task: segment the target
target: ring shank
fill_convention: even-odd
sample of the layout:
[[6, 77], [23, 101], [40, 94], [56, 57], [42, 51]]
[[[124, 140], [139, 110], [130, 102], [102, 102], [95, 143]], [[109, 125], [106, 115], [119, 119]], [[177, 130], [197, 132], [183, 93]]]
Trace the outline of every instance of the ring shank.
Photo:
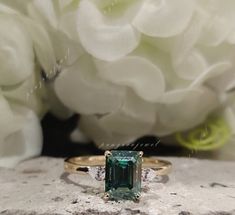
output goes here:
[[[101, 155], [102, 156], [97, 155], [99, 156], [86, 156], [74, 157], [66, 159], [64, 165], [65, 171], [72, 173], [83, 172], [87, 172], [91, 166], [92, 167], [105, 166], [105, 156]], [[156, 173], [156, 175], [167, 175], [171, 170], [172, 165], [169, 161], [163, 160], [159, 160], [153, 157], [143, 157], [142, 168], [149, 168], [153, 169]]]

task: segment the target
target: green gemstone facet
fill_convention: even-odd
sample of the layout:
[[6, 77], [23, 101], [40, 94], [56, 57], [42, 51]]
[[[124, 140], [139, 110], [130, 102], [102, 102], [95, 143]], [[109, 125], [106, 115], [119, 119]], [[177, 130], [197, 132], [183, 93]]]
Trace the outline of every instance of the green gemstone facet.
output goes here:
[[109, 193], [110, 199], [119, 200], [123, 199], [136, 200], [136, 196], [140, 195], [141, 189], [141, 180], [142, 162], [142, 158], [139, 151], [126, 151], [112, 150], [111, 155], [106, 157], [105, 178], [105, 192]]

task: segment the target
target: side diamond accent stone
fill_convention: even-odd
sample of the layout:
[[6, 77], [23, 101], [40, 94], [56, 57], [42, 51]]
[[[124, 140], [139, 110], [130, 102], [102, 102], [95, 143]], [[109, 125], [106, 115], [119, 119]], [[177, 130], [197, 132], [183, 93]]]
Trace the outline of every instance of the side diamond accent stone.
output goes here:
[[149, 182], [153, 180], [156, 176], [156, 173], [153, 169], [149, 168], [146, 168], [142, 169], [142, 179], [141, 177], [142, 181], [143, 182]]
[[[105, 166], [101, 166], [97, 167], [90, 167], [88, 172], [90, 176], [98, 181], [104, 181], [105, 179]], [[153, 181], [156, 176], [156, 172], [153, 169], [149, 168], [144, 168], [143, 170], [142, 168], [142, 173], [141, 178], [142, 182], [149, 182]]]
[[100, 166], [96, 167], [90, 167], [89, 169], [89, 173], [91, 176], [93, 178], [99, 181], [101, 181], [105, 180], [105, 166]]

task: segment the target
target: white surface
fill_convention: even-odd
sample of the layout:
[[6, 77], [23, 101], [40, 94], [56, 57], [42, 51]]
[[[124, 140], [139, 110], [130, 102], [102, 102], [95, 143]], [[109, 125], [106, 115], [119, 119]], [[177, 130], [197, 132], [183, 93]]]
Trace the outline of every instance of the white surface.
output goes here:
[[130, 201], [120, 202], [109, 202], [105, 203], [101, 198], [105, 183], [96, 181], [87, 175], [81, 175], [75, 174], [69, 175], [63, 172], [63, 160], [43, 157], [21, 163], [15, 170], [0, 169], [0, 215], [13, 214], [41, 214], [59, 214], [63, 215], [98, 214], [102, 215], [115, 214], [126, 214], [155, 215], [161, 214], [166, 215], [187, 215], [191, 214], [196, 215], [235, 215], [235, 163], [231, 162], [221, 162], [181, 158], [166, 158], [173, 162], [173, 171], [169, 176], [169, 180], [163, 178], [162, 182], [157, 180], [148, 184], [148, 188], [143, 186], [142, 199], [138, 204]]

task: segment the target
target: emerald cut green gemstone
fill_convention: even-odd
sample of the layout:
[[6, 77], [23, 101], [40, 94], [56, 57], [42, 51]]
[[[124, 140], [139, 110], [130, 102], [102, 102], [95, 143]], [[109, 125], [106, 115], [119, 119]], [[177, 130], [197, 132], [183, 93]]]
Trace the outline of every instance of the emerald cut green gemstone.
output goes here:
[[115, 200], [127, 199], [130, 200], [136, 200], [140, 194], [141, 190], [141, 180], [142, 162], [142, 158], [139, 151], [125, 151], [113, 150], [109, 156], [106, 156], [105, 179], [105, 192], [109, 193], [109, 198]]

